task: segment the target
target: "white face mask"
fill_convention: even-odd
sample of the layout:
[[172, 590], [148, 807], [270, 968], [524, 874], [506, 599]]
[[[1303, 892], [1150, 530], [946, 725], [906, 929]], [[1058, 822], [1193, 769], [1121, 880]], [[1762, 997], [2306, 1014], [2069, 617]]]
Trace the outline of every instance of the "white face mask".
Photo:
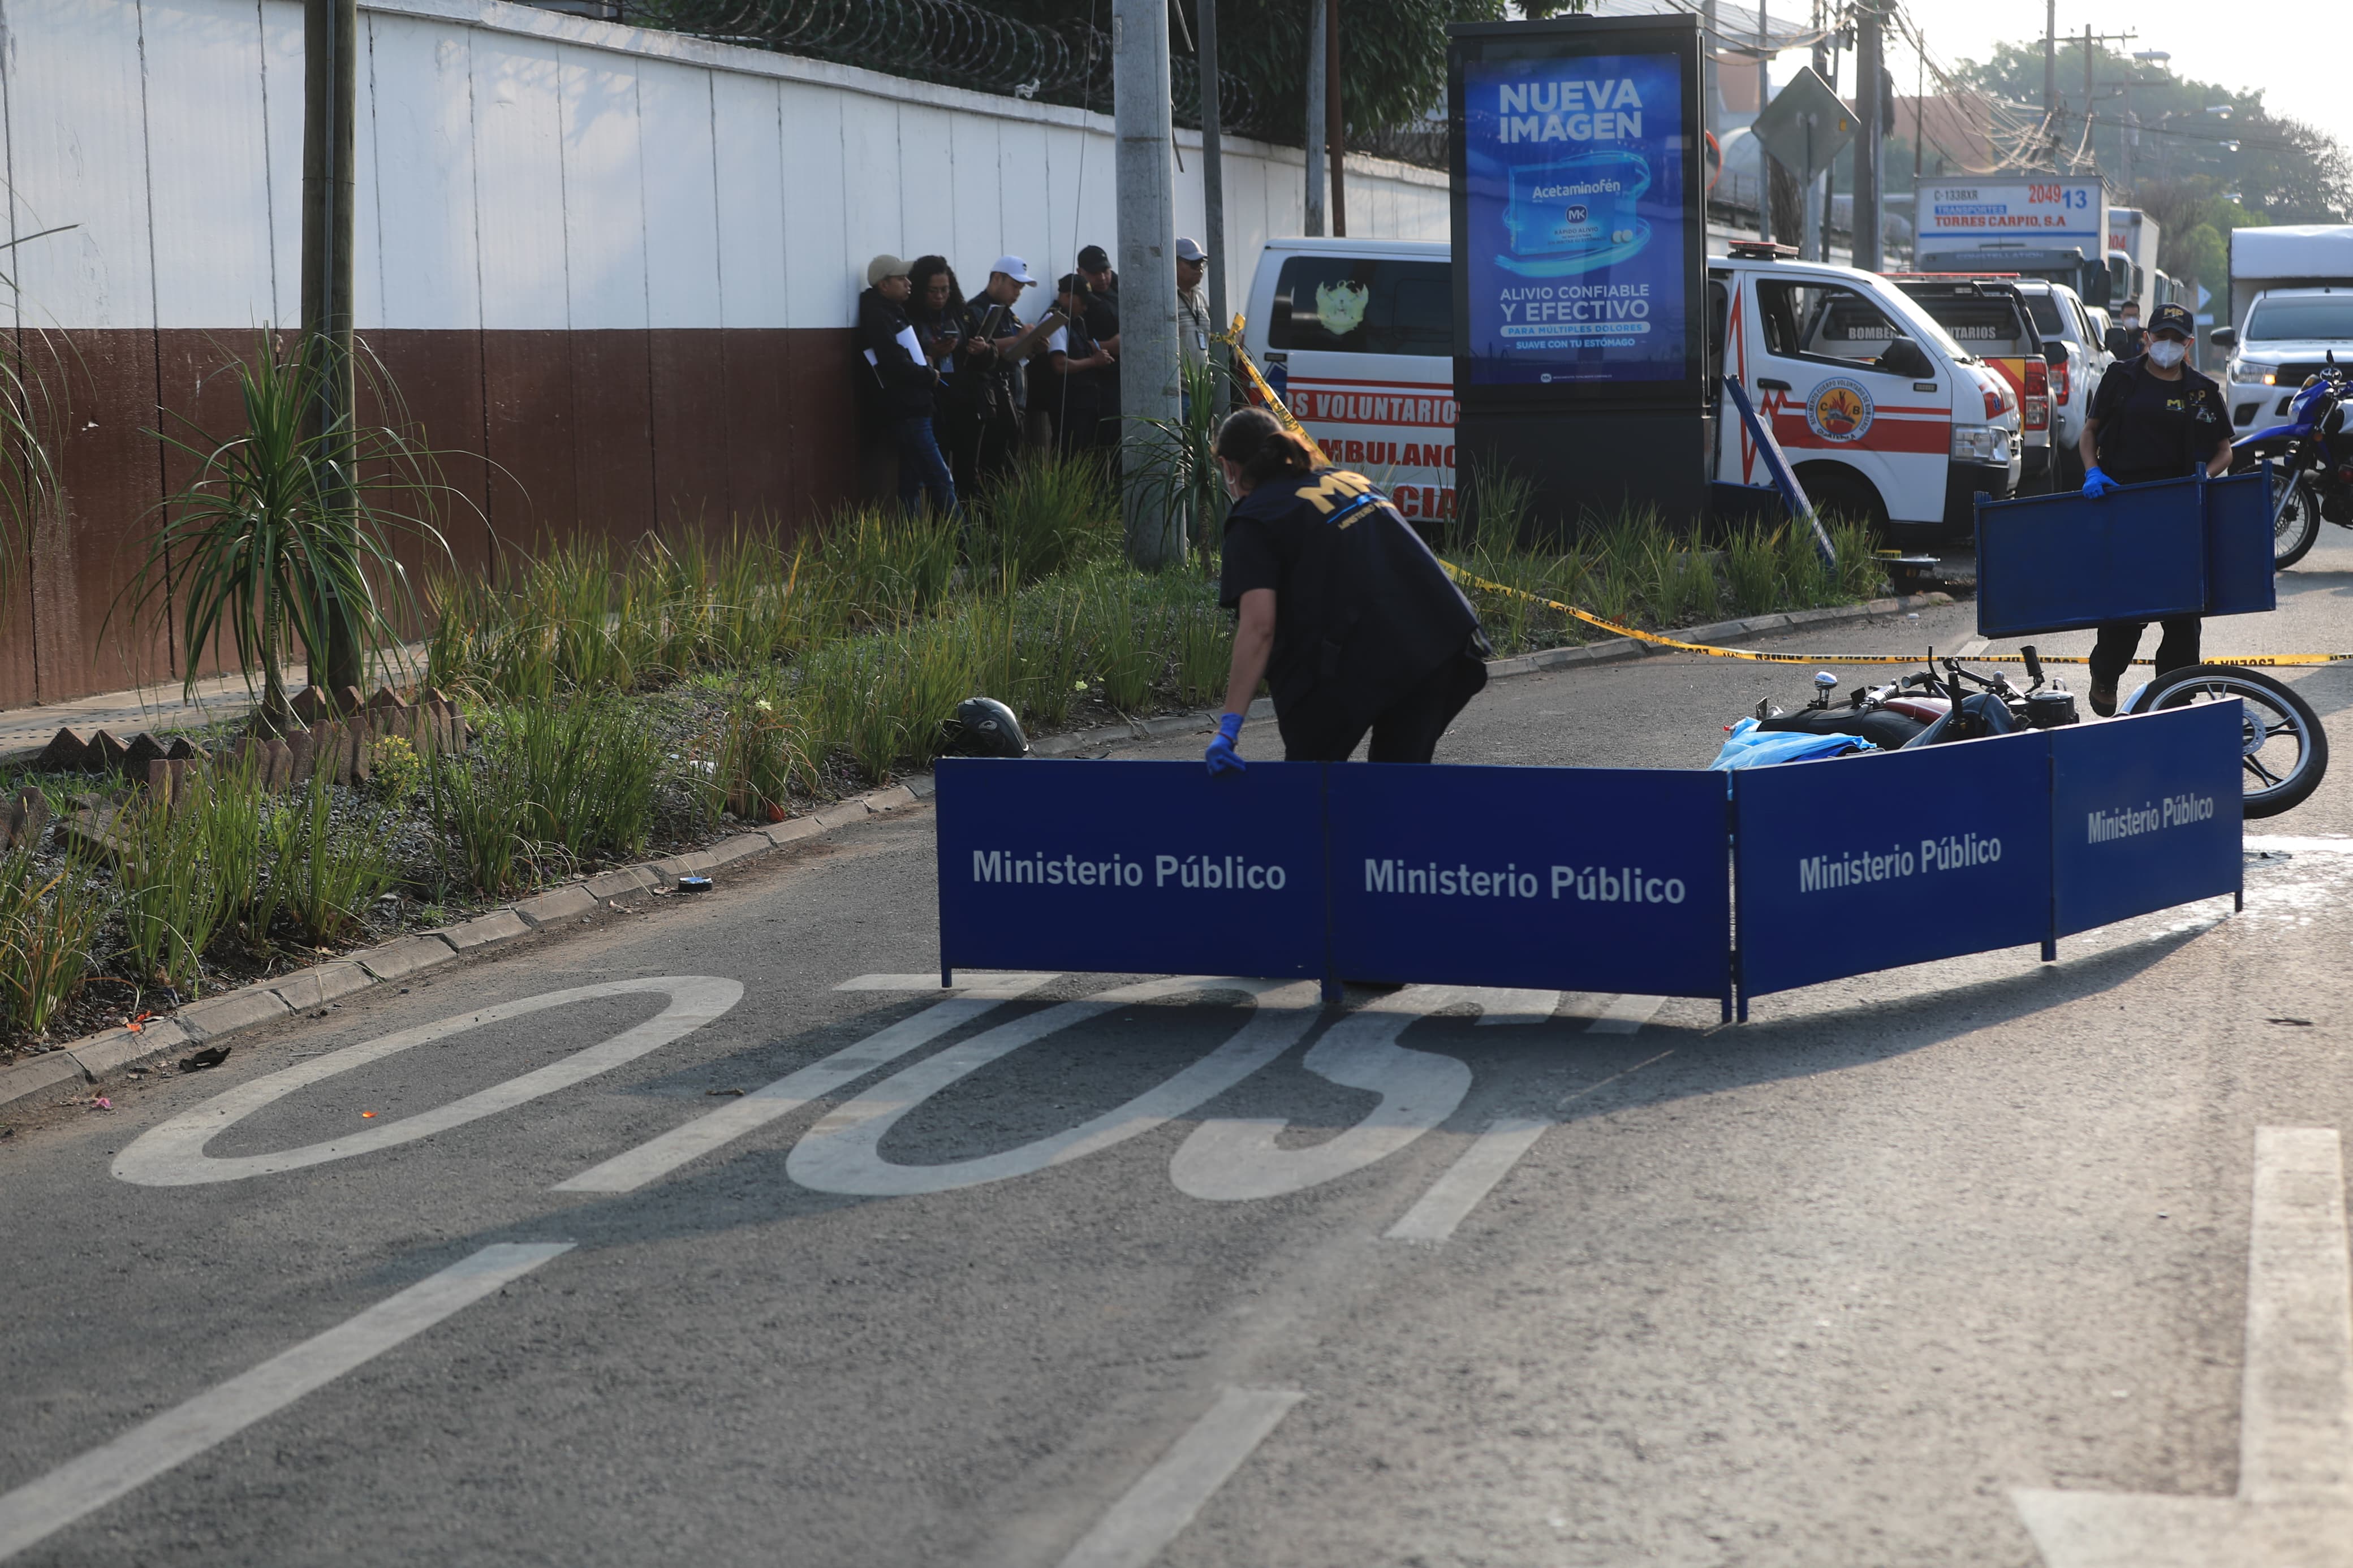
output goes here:
[[2147, 352], [2150, 362], [2162, 368], [2171, 368], [2181, 363], [2186, 355], [2187, 349], [2185, 344], [2167, 340], [2157, 340], [2150, 343]]
[[2140, 323], [2137, 314], [2126, 314], [2120, 318], [2121, 325], [2127, 331], [2137, 329]]

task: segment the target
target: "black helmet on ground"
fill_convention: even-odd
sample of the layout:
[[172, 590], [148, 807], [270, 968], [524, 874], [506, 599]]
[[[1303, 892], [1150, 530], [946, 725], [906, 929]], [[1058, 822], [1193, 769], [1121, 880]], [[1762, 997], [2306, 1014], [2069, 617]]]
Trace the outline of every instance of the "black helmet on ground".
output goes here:
[[960, 703], [949, 726], [953, 750], [961, 755], [1017, 758], [1029, 754], [1029, 746], [1016, 717], [1007, 705], [992, 698], [976, 697]]

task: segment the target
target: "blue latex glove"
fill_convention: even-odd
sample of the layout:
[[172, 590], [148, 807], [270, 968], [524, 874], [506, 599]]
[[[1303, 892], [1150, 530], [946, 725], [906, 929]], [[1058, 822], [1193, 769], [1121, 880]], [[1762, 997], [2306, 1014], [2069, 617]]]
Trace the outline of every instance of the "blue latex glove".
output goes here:
[[2124, 488], [2105, 474], [2097, 466], [2087, 468], [2083, 492], [2086, 497], [2097, 499]]
[[1208, 743], [1205, 758], [1208, 771], [1213, 775], [1222, 773], [1246, 771], [1246, 763], [1236, 754], [1235, 744], [1244, 721], [1242, 715], [1229, 712], [1221, 716], [1218, 735]]

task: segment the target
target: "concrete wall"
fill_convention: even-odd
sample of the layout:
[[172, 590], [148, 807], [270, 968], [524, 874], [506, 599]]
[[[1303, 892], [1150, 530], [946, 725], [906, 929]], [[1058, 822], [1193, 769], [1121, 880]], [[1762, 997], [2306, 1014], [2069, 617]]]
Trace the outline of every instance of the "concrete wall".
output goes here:
[[[452, 513], [451, 541], [470, 563], [551, 531], [614, 536], [764, 514], [797, 522], [820, 513], [860, 488], [848, 325], [871, 254], [943, 252], [974, 287], [1002, 251], [1023, 255], [1042, 278], [1068, 268], [1082, 243], [1114, 243], [1112, 122], [1105, 117], [480, 0], [374, 0], [363, 8], [356, 304], [360, 329], [478, 514]], [[236, 408], [218, 367], [299, 313], [302, 29], [300, 0], [5, 0], [5, 143], [12, 238], [76, 225], [12, 250], [22, 363], [60, 403], [53, 443], [66, 473], [66, 517], [31, 540], [32, 567], [0, 633], [0, 704], [60, 699], [164, 672], [177, 658], [168, 639], [98, 631], [161, 498], [181, 476], [143, 430], [185, 415], [225, 431]], [[1228, 147], [1227, 179], [1232, 299], [1241, 299], [1263, 240], [1300, 227], [1300, 154], [1244, 142]], [[1366, 236], [1442, 238], [1447, 225], [1445, 177], [1424, 169], [1351, 159], [1348, 211]], [[1198, 136], [1179, 132], [1179, 232], [1201, 236]]]

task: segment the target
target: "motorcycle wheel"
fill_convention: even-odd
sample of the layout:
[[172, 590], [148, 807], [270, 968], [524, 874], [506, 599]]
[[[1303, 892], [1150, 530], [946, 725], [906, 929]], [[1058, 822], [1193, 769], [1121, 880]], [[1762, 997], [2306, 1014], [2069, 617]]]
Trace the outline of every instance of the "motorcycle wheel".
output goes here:
[[2136, 713], [2154, 712], [2207, 701], [2238, 700], [2243, 704], [2242, 812], [2245, 818], [2262, 818], [2284, 813], [2306, 800], [2320, 784], [2327, 765], [2327, 742], [2316, 713], [2285, 683], [2244, 667], [2203, 663], [2159, 676], [2142, 691], [2131, 710]]
[[2281, 572], [2295, 564], [2312, 549], [2316, 541], [2322, 520], [2318, 499], [2309, 484], [2297, 484], [2295, 496], [2284, 510], [2280, 507], [2281, 494], [2293, 477], [2275, 466], [2272, 475], [2271, 502], [2276, 516], [2274, 537], [2274, 569]]

